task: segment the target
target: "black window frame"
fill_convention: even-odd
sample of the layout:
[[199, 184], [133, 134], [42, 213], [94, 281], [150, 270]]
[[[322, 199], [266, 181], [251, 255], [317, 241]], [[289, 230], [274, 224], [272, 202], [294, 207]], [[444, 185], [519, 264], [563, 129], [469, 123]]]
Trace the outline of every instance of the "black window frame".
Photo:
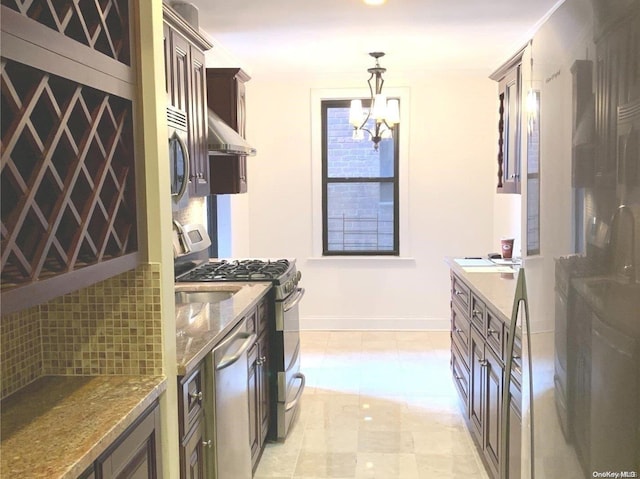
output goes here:
[[[322, 256], [400, 256], [399, 210], [399, 124], [394, 125], [392, 129], [394, 150], [393, 171], [393, 177], [328, 177], [327, 111], [332, 108], [349, 108], [350, 100], [321, 100], [321, 121], [322, 133], [321, 137], [322, 151], [322, 235], [323, 239], [322, 250]], [[337, 183], [393, 183], [393, 248], [389, 250], [328, 250], [328, 219], [327, 215], [328, 185]], [[363, 108], [370, 108], [370, 99], [362, 99]], [[372, 140], [361, 140], [368, 142], [371, 148], [375, 148]]]

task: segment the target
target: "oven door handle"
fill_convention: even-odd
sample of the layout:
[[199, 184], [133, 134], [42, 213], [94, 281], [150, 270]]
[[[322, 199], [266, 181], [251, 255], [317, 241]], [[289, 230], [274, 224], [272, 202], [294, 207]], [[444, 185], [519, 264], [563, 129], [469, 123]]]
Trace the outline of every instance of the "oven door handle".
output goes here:
[[231, 355], [225, 355], [215, 367], [216, 370], [221, 370], [225, 368], [230, 366], [239, 360], [242, 355], [252, 346], [256, 343], [257, 337], [255, 333], [244, 332], [239, 334], [233, 340], [241, 339], [245, 339], [244, 341], [235, 353]]
[[303, 288], [297, 288], [293, 296], [292, 294], [292, 299], [290, 300], [287, 299], [284, 303], [284, 312], [286, 313], [298, 304], [304, 295], [305, 293], [305, 289]]
[[301, 380], [300, 387], [296, 396], [293, 400], [285, 404], [285, 411], [288, 411], [294, 408], [297, 404], [305, 388], [305, 375], [302, 373], [296, 373], [293, 377]]

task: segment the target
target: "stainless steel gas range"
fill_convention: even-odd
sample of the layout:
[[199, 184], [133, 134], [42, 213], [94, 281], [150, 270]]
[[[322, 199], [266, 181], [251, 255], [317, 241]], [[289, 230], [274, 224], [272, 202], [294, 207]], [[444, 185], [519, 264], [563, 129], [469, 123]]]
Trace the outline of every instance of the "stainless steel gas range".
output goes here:
[[[288, 432], [299, 411], [299, 401], [305, 387], [305, 376], [300, 372], [299, 303], [306, 291], [298, 285], [302, 274], [296, 269], [296, 259], [202, 259], [191, 253], [188, 261], [176, 262], [176, 282], [269, 282], [273, 285], [270, 292], [272, 313], [274, 323], [271, 332], [272, 355], [270, 363], [271, 392], [272, 404], [270, 438], [281, 441], [285, 440]], [[198, 250], [197, 244], [188, 246], [192, 252]], [[190, 231], [183, 231], [184, 235], [188, 235]]]

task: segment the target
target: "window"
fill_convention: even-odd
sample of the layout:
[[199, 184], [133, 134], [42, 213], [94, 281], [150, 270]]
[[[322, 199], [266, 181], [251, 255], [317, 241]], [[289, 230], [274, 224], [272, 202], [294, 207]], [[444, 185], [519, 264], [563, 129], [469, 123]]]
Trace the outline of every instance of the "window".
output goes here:
[[540, 92], [532, 90], [529, 94], [528, 102], [532, 111], [528, 112], [527, 151], [527, 246], [527, 256], [540, 254], [540, 126], [539, 124]]
[[[361, 140], [352, 139], [353, 128], [349, 123], [349, 100], [325, 100], [321, 102], [322, 124], [322, 187], [323, 255], [399, 255], [399, 244], [398, 137], [399, 129], [397, 124], [393, 129], [393, 138], [381, 140], [378, 151], [369, 139]], [[363, 106], [368, 107], [368, 102], [363, 102]]]

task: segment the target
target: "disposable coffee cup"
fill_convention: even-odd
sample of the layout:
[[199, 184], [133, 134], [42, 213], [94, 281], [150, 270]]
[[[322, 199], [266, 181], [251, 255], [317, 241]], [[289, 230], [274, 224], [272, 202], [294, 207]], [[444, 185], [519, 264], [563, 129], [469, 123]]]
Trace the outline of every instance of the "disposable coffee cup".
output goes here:
[[513, 254], [513, 249], [514, 239], [512, 238], [505, 238], [501, 239], [501, 253], [503, 258], [506, 259], [511, 259]]

